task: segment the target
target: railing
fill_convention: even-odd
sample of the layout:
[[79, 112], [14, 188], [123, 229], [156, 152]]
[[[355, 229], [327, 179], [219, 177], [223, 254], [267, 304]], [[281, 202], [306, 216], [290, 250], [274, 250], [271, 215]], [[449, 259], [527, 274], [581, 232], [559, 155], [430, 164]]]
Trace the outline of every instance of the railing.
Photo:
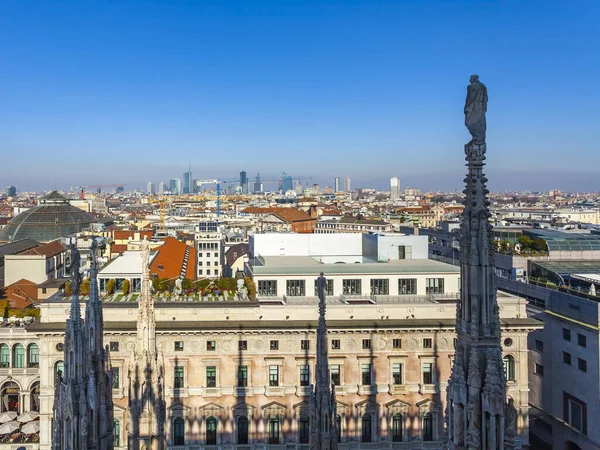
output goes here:
[[[459, 293], [447, 293], [443, 294], [413, 295], [386, 295], [364, 294], [357, 294], [333, 296], [326, 296], [326, 304], [348, 304], [362, 301], [366, 303], [381, 304], [424, 304], [448, 301], [456, 301], [460, 295]], [[278, 303], [290, 305], [314, 305], [318, 304], [319, 300], [317, 296], [289, 296], [285, 295], [281, 296], [259, 295], [256, 297], [260, 303]]]

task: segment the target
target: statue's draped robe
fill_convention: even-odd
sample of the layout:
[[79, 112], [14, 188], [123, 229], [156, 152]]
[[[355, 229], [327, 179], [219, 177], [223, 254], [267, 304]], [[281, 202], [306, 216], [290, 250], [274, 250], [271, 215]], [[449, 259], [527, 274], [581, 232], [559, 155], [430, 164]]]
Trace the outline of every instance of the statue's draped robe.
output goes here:
[[465, 125], [473, 138], [472, 142], [476, 144], [484, 144], [486, 139], [486, 116], [488, 96], [487, 93], [487, 88], [480, 81], [475, 81], [468, 86], [467, 91], [467, 97], [465, 107]]

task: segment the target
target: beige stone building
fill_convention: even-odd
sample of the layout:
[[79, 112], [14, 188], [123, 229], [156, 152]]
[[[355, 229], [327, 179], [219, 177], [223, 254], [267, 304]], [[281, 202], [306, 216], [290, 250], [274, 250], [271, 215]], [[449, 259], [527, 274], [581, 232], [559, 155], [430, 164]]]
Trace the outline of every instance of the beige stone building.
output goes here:
[[[245, 302], [156, 301], [156, 339], [164, 351], [167, 448], [199, 449], [208, 444], [223, 449], [308, 449], [308, 394], [314, 379], [317, 302], [316, 297], [305, 297], [305, 304]], [[421, 449], [442, 447], [445, 394], [453, 356], [456, 299], [434, 300], [429, 296], [411, 296], [405, 301], [383, 298], [363, 304], [348, 304], [337, 298], [328, 299], [329, 364], [336, 397], [341, 449], [376, 448]], [[127, 404], [130, 351], [136, 340], [137, 296], [103, 299], [105, 343], [110, 348], [114, 382], [116, 448], [126, 448], [128, 423]], [[540, 328], [540, 322], [526, 318], [525, 300], [499, 292], [503, 350], [508, 382], [507, 391], [517, 405], [520, 446], [528, 444], [528, 390], [527, 337], [529, 332]], [[55, 370], [62, 365], [65, 321], [69, 314], [69, 299], [54, 298], [41, 305], [41, 319], [27, 328], [26, 342], [39, 344], [40, 420], [40, 448], [49, 449]], [[28, 379], [21, 389], [29, 389], [34, 381]], [[11, 381], [20, 383], [18, 376]]]

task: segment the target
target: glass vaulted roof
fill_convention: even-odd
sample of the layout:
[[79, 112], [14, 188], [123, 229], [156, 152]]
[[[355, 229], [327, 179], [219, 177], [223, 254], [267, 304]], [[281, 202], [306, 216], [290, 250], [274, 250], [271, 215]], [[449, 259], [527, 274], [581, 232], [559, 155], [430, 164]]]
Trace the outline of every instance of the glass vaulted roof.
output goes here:
[[532, 229], [524, 230], [524, 233], [533, 239], [540, 238], [546, 242], [549, 251], [579, 251], [600, 250], [600, 236], [598, 235], [575, 233], [568, 233], [556, 230]]

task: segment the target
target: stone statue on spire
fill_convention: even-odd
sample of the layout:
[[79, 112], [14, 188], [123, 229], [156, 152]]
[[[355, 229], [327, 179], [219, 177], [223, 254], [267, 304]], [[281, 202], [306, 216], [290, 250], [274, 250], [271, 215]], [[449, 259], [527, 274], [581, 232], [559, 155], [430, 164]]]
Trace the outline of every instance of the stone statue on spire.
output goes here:
[[465, 109], [465, 125], [473, 138], [465, 146], [468, 173], [466, 180], [464, 208], [461, 226], [461, 279], [460, 298], [457, 306], [456, 325], [457, 343], [455, 347], [455, 361], [447, 389], [447, 405], [445, 448], [451, 450], [506, 450], [515, 448], [516, 424], [512, 418], [514, 406], [507, 404], [501, 342], [500, 323], [498, 312], [493, 244], [493, 231], [489, 219], [490, 215], [486, 184], [487, 179], [483, 173], [486, 149], [486, 133], [487, 89], [474, 74], [468, 87]]

